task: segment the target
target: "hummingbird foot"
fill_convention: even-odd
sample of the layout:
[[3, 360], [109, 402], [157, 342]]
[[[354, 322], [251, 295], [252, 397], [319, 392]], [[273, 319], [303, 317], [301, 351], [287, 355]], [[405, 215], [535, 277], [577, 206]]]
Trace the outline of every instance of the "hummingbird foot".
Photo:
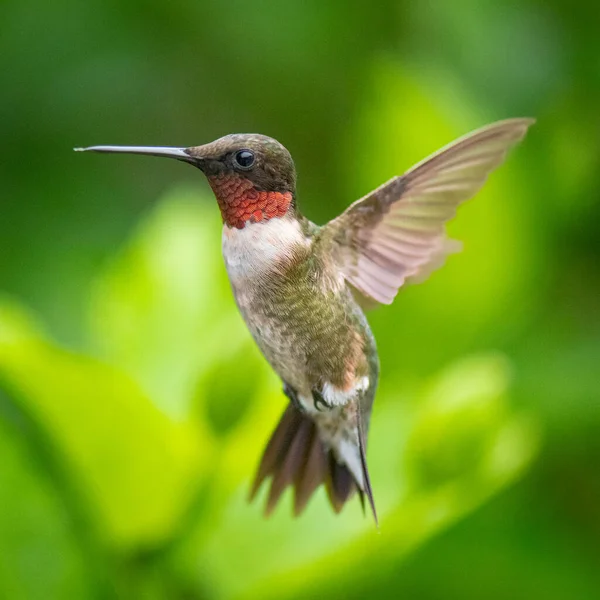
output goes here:
[[283, 392], [287, 396], [291, 403], [296, 409], [302, 413], [306, 412], [304, 407], [300, 401], [297, 393], [295, 389], [294, 389], [288, 384], [284, 382]]
[[313, 400], [315, 409], [321, 412], [333, 409], [334, 405], [327, 402], [320, 391], [313, 389], [312, 392]]

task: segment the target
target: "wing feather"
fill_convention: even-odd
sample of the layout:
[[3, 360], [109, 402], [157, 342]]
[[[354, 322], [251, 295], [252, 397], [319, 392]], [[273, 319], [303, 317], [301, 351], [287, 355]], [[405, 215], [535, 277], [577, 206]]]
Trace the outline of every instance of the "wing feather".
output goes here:
[[445, 223], [454, 217], [460, 204], [474, 195], [484, 184], [490, 172], [503, 162], [508, 150], [523, 138], [533, 119], [510, 119], [495, 123], [471, 133], [449, 145], [416, 165], [402, 176], [395, 177], [352, 205], [341, 215], [323, 227], [320, 233], [320, 242], [325, 245], [348, 283], [372, 300], [386, 304], [391, 303], [401, 286], [410, 278], [416, 280], [442, 263], [445, 251], [456, 251], [457, 244], [450, 244], [445, 235]]

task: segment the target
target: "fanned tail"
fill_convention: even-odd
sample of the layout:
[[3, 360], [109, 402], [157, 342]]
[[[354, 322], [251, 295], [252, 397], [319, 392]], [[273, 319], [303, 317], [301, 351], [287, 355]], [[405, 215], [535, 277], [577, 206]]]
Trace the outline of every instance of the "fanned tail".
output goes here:
[[313, 420], [290, 404], [287, 408], [265, 449], [250, 495], [250, 501], [254, 498], [264, 481], [271, 476], [271, 483], [265, 510], [266, 515], [270, 515], [286, 488], [291, 484], [294, 488], [294, 513], [296, 517], [301, 514], [315, 490], [323, 483], [326, 488], [329, 500], [335, 512], [339, 513], [345, 504], [357, 490], [364, 507], [364, 494], [368, 498], [376, 523], [377, 518], [366, 461], [364, 438], [359, 417], [358, 434], [362, 477], [358, 478], [354, 476], [348, 467], [337, 460], [333, 451], [327, 448], [321, 439], [318, 428]]

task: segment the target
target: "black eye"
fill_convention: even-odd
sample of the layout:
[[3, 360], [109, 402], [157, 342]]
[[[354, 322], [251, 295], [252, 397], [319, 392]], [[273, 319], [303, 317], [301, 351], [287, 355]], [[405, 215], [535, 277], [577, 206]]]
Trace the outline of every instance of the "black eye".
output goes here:
[[240, 168], [245, 169], [250, 169], [253, 165], [255, 161], [255, 157], [253, 152], [249, 150], [241, 150], [236, 153], [234, 157], [234, 161]]

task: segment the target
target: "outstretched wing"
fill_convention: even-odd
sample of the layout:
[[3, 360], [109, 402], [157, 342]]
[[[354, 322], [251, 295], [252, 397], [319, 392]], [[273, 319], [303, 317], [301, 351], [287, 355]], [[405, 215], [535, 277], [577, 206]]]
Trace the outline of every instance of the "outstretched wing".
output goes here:
[[522, 139], [534, 120], [522, 118], [501, 121], [475, 131], [447, 146], [418, 164], [401, 176], [395, 177], [352, 205], [341, 215], [322, 228], [319, 237], [347, 281], [367, 297], [380, 303], [390, 304], [407, 278], [420, 278], [441, 263], [449, 248], [445, 232], [445, 223], [455, 215], [458, 205], [474, 195], [481, 188], [490, 172], [502, 163], [508, 150]]

